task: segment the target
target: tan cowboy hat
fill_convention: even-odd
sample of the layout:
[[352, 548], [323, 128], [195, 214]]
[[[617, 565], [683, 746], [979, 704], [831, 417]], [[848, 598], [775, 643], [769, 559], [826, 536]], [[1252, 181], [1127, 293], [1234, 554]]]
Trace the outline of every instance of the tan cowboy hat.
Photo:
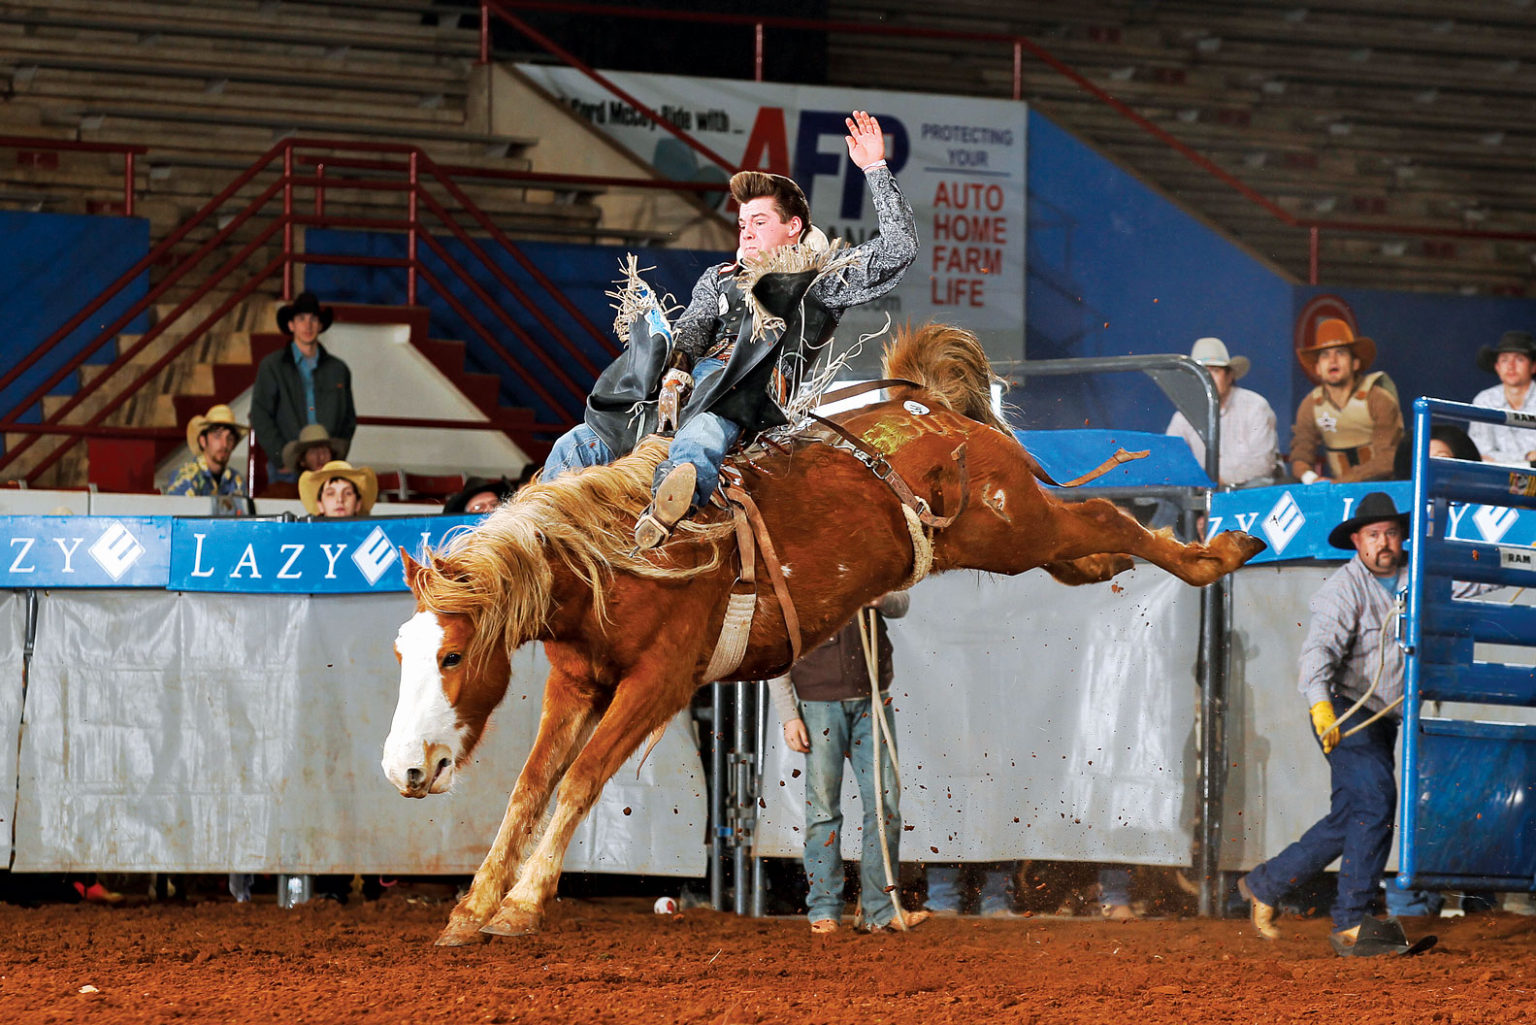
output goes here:
[[317, 471], [306, 471], [300, 475], [298, 483], [299, 496], [306, 510], [312, 515], [320, 515], [319, 495], [325, 483], [336, 477], [351, 481], [357, 489], [360, 498], [358, 514], [365, 515], [371, 511], [378, 495], [378, 484], [375, 472], [370, 467], [354, 467], [344, 460], [332, 460]]
[[186, 431], [187, 444], [193, 455], [200, 452], [199, 439], [204, 432], [213, 427], [224, 426], [231, 428], [236, 433], [236, 445], [243, 439], [249, 429], [236, 422], [234, 415], [230, 407], [224, 404], [217, 404], [210, 408], [206, 414], [193, 416], [189, 422]]
[[303, 427], [298, 438], [285, 444], [281, 452], [284, 468], [290, 471], [296, 470], [303, 455], [308, 449], [322, 445], [328, 446], [334, 459], [345, 457], [350, 443], [345, 439], [330, 437], [328, 430], [322, 425], [313, 422]]
[[1359, 373], [1365, 373], [1374, 361], [1376, 354], [1376, 343], [1368, 337], [1356, 336], [1347, 321], [1336, 318], [1327, 318], [1318, 323], [1311, 343], [1298, 347], [1296, 353], [1298, 360], [1309, 377], [1314, 381], [1319, 380], [1316, 370], [1318, 355], [1322, 350], [1342, 346], [1349, 346], [1360, 363]]
[[1207, 367], [1226, 367], [1230, 369], [1234, 381], [1243, 377], [1250, 369], [1250, 361], [1247, 357], [1239, 356], [1233, 357], [1229, 355], [1227, 348], [1221, 339], [1214, 337], [1206, 337], [1196, 340], [1189, 356], [1194, 362]]

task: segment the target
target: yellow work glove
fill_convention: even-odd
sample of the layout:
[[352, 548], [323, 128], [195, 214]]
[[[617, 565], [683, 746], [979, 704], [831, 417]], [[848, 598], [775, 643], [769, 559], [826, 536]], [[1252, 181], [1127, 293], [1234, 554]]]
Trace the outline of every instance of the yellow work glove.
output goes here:
[[1324, 700], [1311, 705], [1310, 713], [1315, 732], [1321, 741], [1325, 755], [1330, 753], [1339, 742], [1340, 737], [1333, 708], [1330, 701]]

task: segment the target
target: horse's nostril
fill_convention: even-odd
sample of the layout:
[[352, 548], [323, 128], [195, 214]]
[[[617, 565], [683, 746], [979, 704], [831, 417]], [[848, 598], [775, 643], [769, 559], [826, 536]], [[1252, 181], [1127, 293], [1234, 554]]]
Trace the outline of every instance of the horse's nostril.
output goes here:
[[447, 771], [451, 766], [451, 759], [447, 757], [439, 758], [437, 765], [437, 774]]
[[408, 785], [414, 788], [420, 786], [424, 779], [424, 774], [422, 770], [418, 768], [410, 768], [406, 774]]

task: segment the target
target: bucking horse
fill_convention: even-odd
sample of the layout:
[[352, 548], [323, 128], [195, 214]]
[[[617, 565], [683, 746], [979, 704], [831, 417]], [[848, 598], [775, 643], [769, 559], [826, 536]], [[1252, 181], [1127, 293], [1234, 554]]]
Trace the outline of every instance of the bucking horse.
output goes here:
[[[1052, 482], [991, 407], [991, 369], [976, 337], [954, 326], [931, 325], [898, 334], [885, 353], [884, 400], [770, 438], [729, 461], [722, 500], [688, 519], [658, 550], [635, 551], [631, 535], [667, 441], [652, 438], [612, 464], [527, 485], [475, 528], [416, 559], [401, 551], [417, 610], [397, 633], [402, 688], [381, 765], [402, 796], [420, 798], [449, 791], [509, 686], [509, 655], [524, 643], [543, 641], [550, 666], [537, 733], [494, 842], [436, 943], [455, 945], [538, 931], [574, 832], [619, 767], [650, 736], [653, 743], [700, 686], [720, 680], [758, 680], [785, 673], [799, 653], [825, 641], [866, 603], [931, 573], [967, 569], [1013, 575], [1040, 567], [1068, 585], [1106, 581], [1141, 557], [1194, 586], [1208, 585], [1264, 549], [1262, 542], [1242, 532], [1225, 532], [1204, 543], [1180, 543], [1168, 532], [1150, 532], [1106, 499], [1065, 502], [1043, 486]], [[558, 800], [546, 824], [544, 811], [558, 786]]]

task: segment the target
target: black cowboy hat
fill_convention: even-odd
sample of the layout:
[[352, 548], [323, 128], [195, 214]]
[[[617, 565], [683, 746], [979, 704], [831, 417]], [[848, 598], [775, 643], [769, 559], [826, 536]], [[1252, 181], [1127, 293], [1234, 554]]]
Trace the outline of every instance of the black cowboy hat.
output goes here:
[[322, 333], [332, 325], [334, 318], [332, 307], [321, 307], [318, 299], [312, 292], [306, 291], [297, 296], [291, 304], [280, 307], [276, 314], [276, 322], [279, 329], [285, 335], [292, 335], [291, 322], [294, 317], [301, 314], [314, 314], [320, 318]]
[[1391, 497], [1383, 491], [1369, 492], [1361, 499], [1355, 516], [1342, 522], [1329, 533], [1328, 542], [1335, 548], [1353, 550], [1354, 546], [1350, 539], [1351, 535], [1370, 524], [1387, 521], [1397, 521], [1405, 533], [1408, 529], [1409, 513], [1397, 511]]
[[1536, 341], [1530, 332], [1518, 330], [1509, 330], [1501, 335], [1498, 345], [1494, 347], [1484, 346], [1479, 350], [1476, 360], [1478, 368], [1486, 372], [1496, 372], [1495, 365], [1499, 354], [1509, 352], [1522, 354], [1536, 362]]
[[443, 511], [443, 515], [461, 515], [465, 513], [465, 508], [471, 499], [485, 491], [496, 495], [498, 503], [506, 501], [517, 489], [517, 484], [504, 477], [496, 479], [477, 477], [470, 477], [467, 481], [464, 489], [447, 499]]

